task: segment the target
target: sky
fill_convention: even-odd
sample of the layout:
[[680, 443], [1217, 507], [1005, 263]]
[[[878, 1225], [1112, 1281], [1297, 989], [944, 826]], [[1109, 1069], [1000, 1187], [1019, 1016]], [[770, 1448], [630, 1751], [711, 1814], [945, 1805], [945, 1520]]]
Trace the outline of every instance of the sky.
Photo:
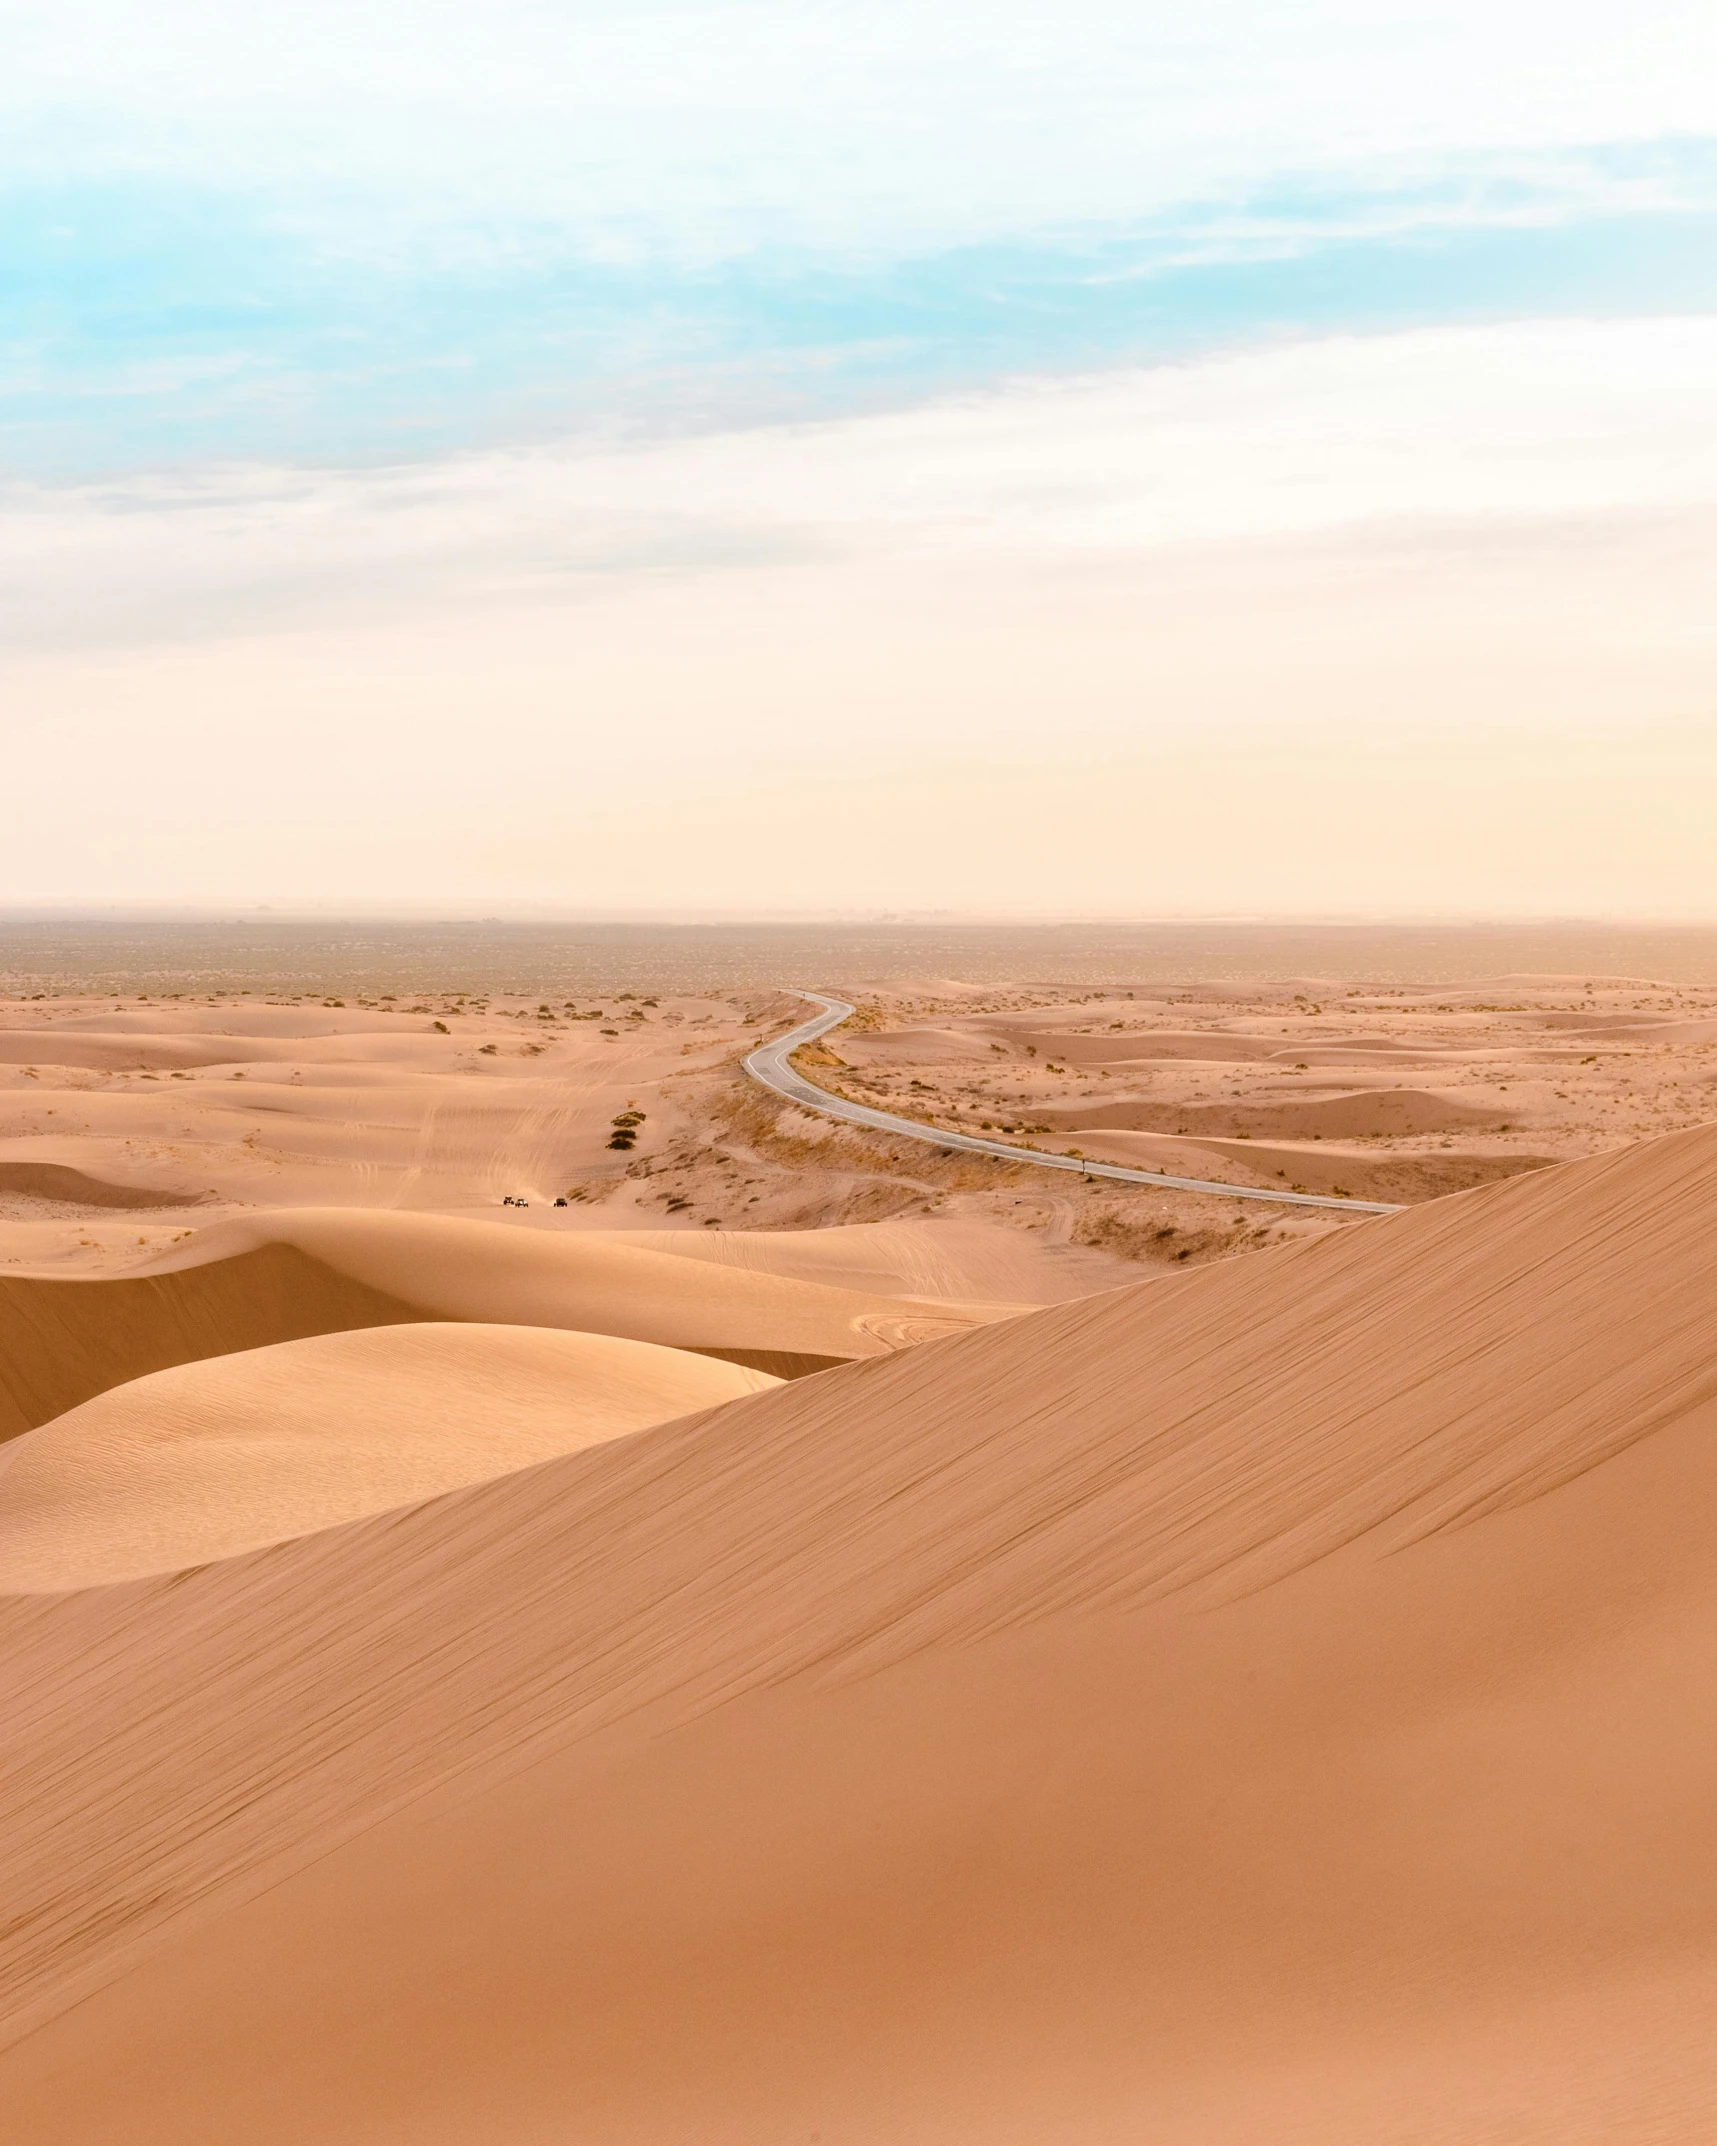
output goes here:
[[300, 903], [625, 913], [1717, 914], [1717, 9], [1658, 0], [1206, 0], [1197, 10], [1153, 0], [804, 0], [299, 2], [0, 0], [0, 746], [8, 777], [0, 904]]

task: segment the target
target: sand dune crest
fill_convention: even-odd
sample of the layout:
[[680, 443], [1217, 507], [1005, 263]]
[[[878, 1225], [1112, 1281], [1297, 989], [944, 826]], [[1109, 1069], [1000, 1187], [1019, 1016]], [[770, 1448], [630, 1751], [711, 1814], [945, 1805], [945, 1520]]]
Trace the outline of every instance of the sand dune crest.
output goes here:
[[[860, 1322], [868, 1315], [898, 1313], [896, 1298], [723, 1263], [692, 1262], [627, 1241], [624, 1233], [546, 1234], [461, 1218], [367, 1209], [292, 1209], [216, 1225], [149, 1266], [151, 1274], [173, 1272], [269, 1244], [288, 1244], [365, 1288], [411, 1303], [424, 1316], [575, 1327], [673, 1347], [719, 1352], [732, 1359], [795, 1355], [826, 1363], [879, 1352]], [[980, 1305], [965, 1316], [975, 1326], [1018, 1307]], [[946, 1316], [960, 1321], [961, 1307], [950, 1305]]]

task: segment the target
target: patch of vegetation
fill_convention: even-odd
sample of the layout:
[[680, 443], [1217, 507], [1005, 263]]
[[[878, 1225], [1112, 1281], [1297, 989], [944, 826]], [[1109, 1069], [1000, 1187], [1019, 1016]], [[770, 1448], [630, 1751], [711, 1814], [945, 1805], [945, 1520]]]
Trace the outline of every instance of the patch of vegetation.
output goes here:
[[1179, 1264], [1218, 1258], [1239, 1249], [1251, 1232], [1246, 1223], [1189, 1230], [1155, 1216], [1130, 1217], [1107, 1208], [1082, 1215], [1072, 1231], [1073, 1241], [1135, 1261]]

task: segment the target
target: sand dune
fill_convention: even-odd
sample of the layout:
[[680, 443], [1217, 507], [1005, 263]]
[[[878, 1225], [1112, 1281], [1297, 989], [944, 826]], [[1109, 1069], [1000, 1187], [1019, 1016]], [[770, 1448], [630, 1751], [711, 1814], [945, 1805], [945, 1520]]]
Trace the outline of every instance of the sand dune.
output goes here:
[[842, 1060], [855, 1064], [906, 1062], [917, 1064], [964, 1064], [978, 1061], [987, 1051], [984, 1036], [935, 1027], [915, 1027], [878, 1032], [842, 1031], [829, 1046]]
[[176, 1271], [97, 1279], [48, 1279], [0, 1274], [0, 1440], [48, 1422], [111, 1387], [172, 1366], [312, 1335], [402, 1323], [425, 1315], [408, 1302], [370, 1288], [286, 1243], [264, 1243], [260, 1248]]
[[[736, 1001], [662, 997], [599, 1008], [426, 1000], [402, 1004], [134, 1003], [51, 1000], [0, 1007], [0, 1150], [8, 1161], [75, 1168], [101, 1180], [211, 1195], [228, 1210], [299, 1205], [373, 1205], [444, 1211], [499, 1206], [503, 1194], [548, 1199], [586, 1187], [629, 1207], [663, 1188], [629, 1178], [608, 1145], [614, 1114], [636, 1106], [644, 1111], [638, 1159], [671, 1147], [687, 1128], [686, 1074], [723, 1057], [749, 1028]], [[0, 1214], [0, 1266], [106, 1268], [136, 1246], [81, 1227], [83, 1212]]]
[[0, 1196], [10, 1195], [75, 1207], [152, 1212], [201, 1204], [206, 1195], [154, 1186], [111, 1182], [71, 1166], [43, 1161], [0, 1159]]
[[760, 1372], [634, 1341], [532, 1327], [424, 1323], [297, 1340], [178, 1367], [120, 1385], [11, 1443], [0, 1457], [0, 1592], [50, 1592], [109, 1583], [206, 1562], [422, 1499], [776, 1384]]
[[[1463, 1064], [1481, 1062], [1484, 1053], [1463, 1048], [1459, 1043], [1408, 1045], [1385, 1038], [1347, 1038], [1325, 1044], [1301, 1042], [1272, 1055], [1276, 1068], [1339, 1069], [1352, 1082], [1368, 1076], [1381, 1084], [1407, 1071], [1429, 1072], [1446, 1080], [1457, 1076]], [[1545, 1053], [1545, 1057], [1561, 1063], [1560, 1053]], [[1523, 1061], [1533, 1054], [1522, 1051], [1518, 1054]]]
[[1177, 1101], [1166, 1103], [1128, 1099], [1061, 1106], [1045, 1112], [1050, 1122], [1063, 1129], [1199, 1132], [1232, 1138], [1242, 1134], [1290, 1139], [1316, 1136], [1337, 1139], [1434, 1133], [1497, 1124], [1496, 1107], [1479, 1108], [1434, 1092], [1387, 1088], [1263, 1103]]
[[[354, 1282], [416, 1306], [419, 1316], [568, 1327], [701, 1351], [787, 1374], [880, 1351], [873, 1327], [903, 1312], [894, 1294], [844, 1289], [758, 1269], [685, 1260], [629, 1241], [629, 1233], [547, 1234], [459, 1218], [356, 1209], [297, 1209], [220, 1223], [151, 1263], [150, 1271], [161, 1275], [271, 1244], [289, 1244]], [[947, 1305], [939, 1310], [954, 1325], [977, 1324], [1019, 1309], [1016, 1305]]]
[[1544, 1029], [1568, 1031], [1578, 1034], [1638, 1036], [1662, 1035], [1665, 1039], [1690, 1036], [1696, 1040], [1710, 1040], [1714, 1025], [1708, 1020], [1676, 1020], [1659, 1017], [1641, 1020], [1636, 1012], [1550, 1011], [1537, 1015], [1536, 1024]]
[[1080, 1129], [1065, 1138], [1077, 1140], [1079, 1152], [1094, 1159], [1185, 1174], [1209, 1174], [1213, 1157], [1220, 1158], [1225, 1180], [1266, 1185], [1273, 1180], [1291, 1188], [1408, 1203], [1450, 1194], [1548, 1166], [1553, 1158], [1523, 1153], [1481, 1153], [1454, 1147], [1434, 1152], [1367, 1149], [1332, 1140], [1303, 1145], [1264, 1139], [1227, 1139], [1206, 1135], [1184, 1138], [1144, 1132]]
[[912, 1218], [818, 1229], [759, 1232], [627, 1232], [626, 1240], [665, 1253], [844, 1287], [943, 1300], [973, 1300], [1024, 1307], [1120, 1287], [1136, 1278], [1122, 1263], [1081, 1245], [1045, 1243], [1038, 1237], [977, 1220]]
[[[1219, 1028], [1182, 1032], [1127, 1023], [1084, 1032], [979, 1017], [969, 1031], [923, 1028], [836, 1034], [828, 1046], [850, 1064], [941, 1066], [984, 1063], [993, 1042], [1008, 1056], [1023, 1054], [1045, 1062], [1122, 1067], [1153, 1063], [1260, 1064], [1305, 1059], [1307, 1047], [1303, 1041], [1285, 1042], [1282, 1032], [1256, 1033]], [[1316, 1045], [1326, 1063], [1364, 1062], [1375, 1059], [1436, 1063], [1443, 1053], [1387, 1036], [1332, 1036]]]
[[1015, 1050], [1031, 1049], [1039, 1059], [1078, 1064], [1123, 1064], [1158, 1058], [1216, 1063], [1266, 1061], [1282, 1052], [1282, 1038], [1220, 1030], [1181, 1033], [1164, 1029], [1143, 1030], [1135, 1026], [1082, 1033], [1018, 1023], [983, 1023], [985, 1030]]
[[[971, 1169], [916, 1143], [895, 1151], [798, 1114], [774, 1115], [736, 1071], [734, 1054], [795, 1005], [758, 995], [640, 995], [634, 990], [577, 1002], [551, 994], [378, 996], [369, 989], [263, 999], [226, 991], [148, 999], [87, 994], [0, 1002], [0, 1278], [118, 1277], [177, 1238], [183, 1223], [298, 1208], [369, 1208], [496, 1220], [543, 1233], [615, 1233], [641, 1246], [860, 1292], [1046, 1302], [1127, 1279], [1126, 1258], [1159, 1266], [1241, 1250], [1202, 1197]], [[853, 1064], [829, 1076], [880, 1105], [962, 1128], [1067, 1126], [1073, 1143], [1125, 1160], [1111, 1143], [1175, 1138], [1177, 1175], [1246, 1176], [1246, 1159], [1210, 1169], [1219, 1143], [1246, 1132], [1258, 1181], [1412, 1201], [1692, 1122], [1709, 1107], [1717, 993], [1516, 976], [1458, 988], [1346, 988], [1304, 978], [1270, 984], [1118, 984], [1105, 991], [944, 983], [865, 986], [863, 1027], [834, 1039]], [[816, 1248], [815, 1233], [885, 1222], [987, 1225], [990, 1253], [919, 1259], [904, 1239]], [[1166, 1134], [1091, 1127], [1060, 1115], [1121, 1093], [1160, 1109]], [[1423, 1113], [1361, 1110], [1367, 1092], [1437, 1094], [1475, 1116], [1435, 1131]], [[144, 1336], [119, 1371], [132, 1376], [198, 1352]], [[243, 1326], [239, 1346], [322, 1329], [291, 1319]], [[1363, 1142], [1361, 1161], [1296, 1163], [1299, 1150]], [[1328, 1105], [1336, 1089], [1357, 1100], [1338, 1122], [1307, 1122], [1302, 1104]], [[1245, 1250], [1315, 1226], [1303, 1215], [1247, 1237]], [[56, 1385], [47, 1415], [88, 1396]], [[636, 1137], [612, 1145], [621, 1114]], [[690, 1249], [708, 1229], [718, 1249]]]
[[1707, 1274], [1717, 1211], [1717, 1133], [1703, 1130], [1546, 1172], [1300, 1245], [1064, 1306], [761, 1394], [393, 1513], [165, 1580], [9, 1604], [0, 1620], [0, 1682], [13, 1765], [0, 1875], [8, 2033], [0, 2089], [18, 2134], [54, 2146], [539, 2141], [770, 2146], [792, 2140], [1210, 2142], [1696, 2141], [1717, 2127], [1707, 1999], [1717, 1955], [1717, 1582], [1706, 1522], [1717, 1478]]
[[205, 1043], [182, 1036], [69, 1031], [67, 1026], [33, 1032], [0, 1028], [0, 1064], [68, 1067], [102, 1071], [185, 1070], [221, 1064], [246, 1064], [255, 1056], [252, 1047], [222, 1041]]
[[529, 1325], [611, 1335], [685, 1349], [789, 1377], [1009, 1313], [1007, 1304], [942, 1305], [930, 1319], [894, 1294], [838, 1288], [785, 1275], [685, 1260], [608, 1235], [547, 1235], [480, 1221], [383, 1211], [298, 1209], [214, 1224], [128, 1275], [101, 1279], [47, 1279], [0, 1274], [0, 1438], [40, 1425], [113, 1386], [177, 1364], [316, 1334], [423, 1320]]

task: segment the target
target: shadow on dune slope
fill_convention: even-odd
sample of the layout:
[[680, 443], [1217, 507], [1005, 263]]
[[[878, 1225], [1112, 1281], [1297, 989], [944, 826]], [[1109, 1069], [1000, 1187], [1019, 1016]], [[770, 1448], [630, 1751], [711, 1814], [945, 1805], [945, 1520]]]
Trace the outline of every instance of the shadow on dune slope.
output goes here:
[[190, 1192], [110, 1182], [68, 1165], [37, 1161], [0, 1158], [0, 1196], [12, 1195], [77, 1209], [155, 1212], [201, 1205], [212, 1196], [206, 1192]]
[[[681, 1258], [605, 1235], [538, 1235], [483, 1222], [377, 1210], [295, 1209], [215, 1224], [147, 1267], [119, 1277], [65, 1280], [0, 1275], [0, 1439], [16, 1436], [124, 1381], [191, 1361], [319, 1334], [422, 1320], [463, 1320], [589, 1331], [685, 1349], [778, 1377], [794, 1378], [919, 1338], [897, 1297]], [[926, 1332], [982, 1322], [1018, 1307], [949, 1304], [919, 1318]]]
[[0, 1275], [0, 1438], [13, 1438], [126, 1381], [187, 1362], [330, 1332], [398, 1324], [431, 1316], [400, 1299], [357, 1282], [287, 1244], [266, 1244], [226, 1259], [167, 1273], [79, 1281]]

